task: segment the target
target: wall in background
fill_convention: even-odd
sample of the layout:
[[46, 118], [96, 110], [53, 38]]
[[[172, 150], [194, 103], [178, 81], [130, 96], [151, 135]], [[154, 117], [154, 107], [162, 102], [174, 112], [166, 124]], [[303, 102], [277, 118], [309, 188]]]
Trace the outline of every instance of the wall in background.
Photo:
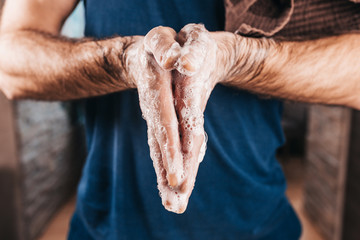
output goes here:
[[359, 222], [360, 216], [360, 189], [359, 185], [360, 167], [360, 112], [344, 107], [335, 107], [314, 105], [310, 108], [309, 117], [309, 132], [307, 142], [307, 152], [306, 156], [307, 166], [305, 185], [305, 209], [313, 221], [315, 225], [319, 227], [326, 239], [331, 240], [355, 240], [359, 239], [360, 233], [360, 226]]
[[62, 205], [66, 201], [73, 195], [76, 188], [85, 156], [85, 150], [83, 130], [81, 126], [74, 120], [73, 111], [69, 108], [60, 103], [37, 102], [31, 101], [23, 101], [15, 103], [16, 121], [16, 128], [18, 137], [17, 146], [22, 178], [22, 196], [24, 228], [26, 239], [34, 239], [44, 228], [52, 216]]
[[347, 177], [345, 193], [344, 206], [343, 227], [343, 231], [342, 240], [358, 240], [360, 237], [360, 186], [359, 182], [360, 178], [360, 111], [353, 111], [352, 115], [351, 124], [350, 141], [350, 145], [348, 149], [348, 160]]
[[343, 226], [342, 217], [344, 206], [346, 172], [348, 161], [348, 151], [352, 110], [342, 107], [334, 107], [315, 105], [310, 108], [309, 117], [309, 126], [307, 142], [306, 162], [307, 166], [306, 170], [305, 187], [305, 209], [315, 224], [319, 227], [326, 239], [331, 240], [340, 240]]

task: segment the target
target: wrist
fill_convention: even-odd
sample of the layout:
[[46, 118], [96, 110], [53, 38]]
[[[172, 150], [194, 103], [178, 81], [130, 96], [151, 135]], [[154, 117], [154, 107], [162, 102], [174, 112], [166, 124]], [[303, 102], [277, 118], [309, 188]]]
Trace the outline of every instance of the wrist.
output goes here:
[[136, 86], [133, 75], [130, 71], [128, 64], [128, 51], [134, 47], [132, 46], [136, 43], [135, 37], [130, 36], [128, 37], [118, 37], [110, 39], [98, 41], [95, 42], [97, 47], [97, 60], [96, 60], [105, 73], [111, 76], [111, 85], [115, 85], [118, 89], [116, 90], [121, 90], [131, 88], [136, 88]]
[[141, 60], [143, 47], [143, 36], [127, 36], [129, 37], [124, 37], [120, 40], [124, 43], [123, 44], [117, 57], [119, 58], [122, 65], [121, 69], [124, 74], [124, 80], [127, 84], [129, 88], [137, 88], [137, 79], [139, 78], [138, 74], [140, 73], [139, 69], [139, 61]]
[[241, 36], [235, 33], [233, 37], [234, 38], [232, 46], [233, 50], [231, 52], [230, 63], [228, 68], [226, 77], [222, 83], [230, 85], [234, 84], [239, 87], [249, 82], [263, 74], [263, 71], [268, 59], [269, 55], [272, 55], [276, 45], [275, 41], [271, 39], [261, 38], [250, 38]]
[[237, 38], [236, 34], [234, 34], [230, 32], [211, 32], [211, 35], [217, 44], [217, 49], [216, 54], [217, 64], [218, 64], [217, 68], [221, 68], [217, 71], [216, 72], [218, 76], [216, 76], [218, 84], [219, 83], [223, 83], [227, 81], [232, 74], [231, 73], [232, 70], [236, 62], [236, 50]]

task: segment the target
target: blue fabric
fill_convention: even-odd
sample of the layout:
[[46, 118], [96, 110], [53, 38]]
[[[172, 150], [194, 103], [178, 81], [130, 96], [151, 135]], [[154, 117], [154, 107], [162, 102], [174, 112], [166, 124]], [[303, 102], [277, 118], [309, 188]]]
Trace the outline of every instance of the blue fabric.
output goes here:
[[[186, 212], [181, 216], [167, 211], [162, 207], [156, 184], [156, 177], [149, 154], [146, 132], [146, 122], [142, 119], [136, 90], [126, 91], [96, 98], [88, 99], [85, 106], [88, 147], [88, 157], [78, 189], [77, 205], [71, 224], [69, 239], [79, 240], [96, 239], [177, 239], [257, 239], [291, 240], [299, 238], [301, 230], [299, 222], [284, 194], [286, 186], [284, 177], [280, 166], [275, 158], [276, 149], [283, 144], [284, 138], [280, 123], [281, 117], [281, 103], [275, 100], [265, 100], [246, 92], [218, 85], [214, 90], [209, 100], [205, 113], [205, 129], [209, 136], [207, 152], [200, 166], [195, 187]], [[224, 8], [221, 0], [130, 0], [125, 1], [113, 0], [87, 0], [86, 5], [86, 35], [94, 37], [106, 37], [114, 35], [144, 35], [153, 27], [160, 25], [170, 26], [177, 30], [181, 29], [185, 24], [202, 22], [209, 30], [222, 30], [224, 23]]]

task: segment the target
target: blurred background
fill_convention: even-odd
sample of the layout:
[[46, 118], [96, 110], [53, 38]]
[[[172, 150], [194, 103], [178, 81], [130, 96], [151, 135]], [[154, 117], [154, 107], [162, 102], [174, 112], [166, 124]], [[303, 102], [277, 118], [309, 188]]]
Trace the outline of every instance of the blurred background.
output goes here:
[[[9, 101], [0, 92], [0, 240], [31, 240], [35, 239], [48, 240], [66, 239], [69, 223], [75, 204], [75, 192], [85, 158], [84, 132], [76, 102], [61, 103], [57, 102]], [[360, 173], [360, 114], [356, 111], [347, 108], [293, 103], [285, 102], [284, 107], [283, 125], [287, 139], [285, 146], [279, 150], [278, 158], [282, 165], [288, 180], [288, 188], [287, 193], [303, 224], [303, 233], [302, 240], [360, 240], [360, 184], [358, 184]], [[84, 8], [80, 4], [65, 24], [61, 34], [71, 37], [82, 37], [84, 26]]]

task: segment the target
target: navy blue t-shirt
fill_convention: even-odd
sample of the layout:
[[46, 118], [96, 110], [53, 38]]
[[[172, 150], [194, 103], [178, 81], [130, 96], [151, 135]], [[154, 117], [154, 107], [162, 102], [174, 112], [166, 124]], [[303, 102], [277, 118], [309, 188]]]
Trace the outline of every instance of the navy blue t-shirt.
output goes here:
[[[205, 129], [208, 135], [208, 143], [205, 158], [200, 165], [195, 186], [186, 213], [179, 215], [166, 211], [162, 205], [157, 188], [156, 177], [150, 157], [147, 139], [146, 123], [141, 116], [137, 91], [130, 90], [86, 100], [85, 108], [88, 155], [81, 181], [78, 188], [77, 205], [71, 224], [69, 239], [79, 240], [96, 239], [167, 239], [181, 240], [196, 239], [262, 239], [289, 240], [298, 239], [301, 231], [299, 222], [284, 194], [286, 185], [282, 170], [275, 157], [276, 150], [284, 141], [281, 125], [281, 103], [275, 100], [265, 100], [247, 92], [219, 85], [214, 89], [208, 102], [205, 114]], [[224, 25], [224, 8], [222, 0], [87, 0], [85, 4], [86, 12], [86, 36], [101, 38], [116, 35], [144, 35], [155, 26], [169, 26], [178, 31], [188, 23], [204, 23], [208, 30], [222, 30]]]

